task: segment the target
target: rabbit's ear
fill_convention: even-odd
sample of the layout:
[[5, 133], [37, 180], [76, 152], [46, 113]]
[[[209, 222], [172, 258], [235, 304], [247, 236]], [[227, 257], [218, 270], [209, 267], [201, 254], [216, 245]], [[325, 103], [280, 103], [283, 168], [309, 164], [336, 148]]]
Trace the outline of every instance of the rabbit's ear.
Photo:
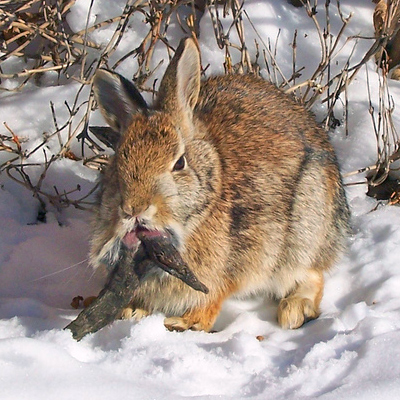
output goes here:
[[122, 133], [127, 129], [132, 121], [133, 115], [138, 112], [146, 112], [148, 108], [145, 101], [135, 86], [129, 81], [120, 75], [116, 73], [103, 69], [98, 69], [95, 74], [93, 84], [95, 98], [99, 105], [102, 115], [113, 130]]
[[182, 110], [193, 110], [197, 102], [200, 88], [200, 73], [201, 67], [199, 50], [193, 39], [187, 38], [181, 41], [170, 64], [167, 69], [160, 86], [158, 98], [158, 107], [172, 111], [178, 108]]

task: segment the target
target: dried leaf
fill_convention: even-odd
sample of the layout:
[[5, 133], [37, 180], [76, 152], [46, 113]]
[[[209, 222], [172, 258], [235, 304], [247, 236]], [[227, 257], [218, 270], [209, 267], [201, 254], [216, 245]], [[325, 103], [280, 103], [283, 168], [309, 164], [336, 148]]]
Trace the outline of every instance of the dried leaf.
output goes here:
[[77, 309], [80, 307], [80, 303], [84, 300], [82, 296], [77, 296], [73, 298], [71, 304], [70, 304], [72, 308]]
[[93, 302], [94, 301], [97, 299], [97, 296], [90, 296], [88, 297], [83, 300], [83, 304], [84, 308], [86, 308], [90, 306]]
[[67, 158], [74, 161], [79, 161], [82, 159], [80, 158], [74, 154], [71, 150], [66, 151], [64, 154], [63, 154], [65, 158]]

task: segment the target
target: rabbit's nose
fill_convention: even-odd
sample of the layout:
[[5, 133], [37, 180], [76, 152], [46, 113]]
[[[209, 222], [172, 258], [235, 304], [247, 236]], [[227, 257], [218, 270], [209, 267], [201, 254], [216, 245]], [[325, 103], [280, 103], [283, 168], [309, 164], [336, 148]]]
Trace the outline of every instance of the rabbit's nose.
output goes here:
[[122, 206], [123, 218], [134, 218], [139, 221], [144, 219], [149, 220], [153, 217], [157, 210], [156, 206], [153, 205], [140, 207], [134, 207], [128, 204], [125, 204]]
[[123, 216], [123, 218], [128, 219], [132, 218], [136, 218], [141, 214], [142, 210], [132, 206], [128, 204], [129, 205], [124, 205], [121, 207]]

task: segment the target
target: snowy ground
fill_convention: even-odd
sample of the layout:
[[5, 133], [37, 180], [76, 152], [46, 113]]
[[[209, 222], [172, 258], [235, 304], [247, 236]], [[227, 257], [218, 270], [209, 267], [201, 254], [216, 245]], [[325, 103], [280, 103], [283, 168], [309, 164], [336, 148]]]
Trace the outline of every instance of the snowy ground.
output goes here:
[[[327, 279], [321, 317], [294, 331], [283, 331], [276, 324], [276, 304], [259, 299], [227, 301], [215, 327], [218, 333], [210, 334], [199, 332], [170, 333], [163, 327], [163, 315], [150, 316], [139, 323], [119, 321], [78, 343], [73, 340], [70, 333], [62, 330], [78, 313], [68, 305], [76, 294], [87, 296], [97, 293], [102, 283], [101, 277], [93, 275], [86, 262], [89, 233], [87, 212], [69, 209], [60, 214], [49, 212], [46, 224], [35, 224], [37, 204], [28, 191], [14, 183], [3, 174], [0, 178], [0, 395], [1, 399], [128, 399], [260, 399], [400, 399], [400, 208], [387, 206], [370, 213], [377, 203], [365, 195], [366, 185], [348, 186], [347, 193], [353, 216], [354, 231], [347, 254]], [[32, 84], [21, 93], [1, 94], [0, 121], [5, 121], [19, 136], [31, 138], [25, 145], [31, 149], [40, 142], [42, 132], [54, 130], [49, 105], [51, 99], [60, 119], [66, 118], [63, 104], [65, 99], [71, 102], [79, 84], [71, 82], [63, 86], [36, 87]], [[302, 9], [296, 9], [281, 1], [247, 1], [247, 9], [260, 33], [274, 42], [278, 28], [282, 29], [279, 62], [287, 72], [291, 67], [291, 42], [294, 26], [299, 29], [299, 63], [311, 69], [318, 61], [318, 42], [309, 19]], [[350, 136], [345, 138], [343, 126], [331, 134], [344, 172], [349, 172], [374, 163], [375, 139], [369, 114], [364, 69], [350, 88]], [[73, 188], [79, 182], [83, 188], [90, 188], [97, 175], [73, 160], [64, 159], [53, 166], [46, 184]], [[354, 16], [345, 35], [371, 36], [373, 4], [367, 0], [342, 0], [345, 14], [353, 10]], [[210, 18], [205, 14], [201, 24], [203, 64], [211, 63], [211, 72], [221, 72], [220, 56], [215, 49]], [[108, 2], [101, 0], [94, 2], [92, 23], [120, 13], [125, 1]], [[90, 0], [77, 0], [69, 18], [72, 29], [82, 29]], [[122, 53], [137, 45], [140, 35], [136, 28], [140, 21], [132, 21]], [[374, 63], [368, 65], [375, 106], [378, 100]], [[400, 83], [390, 82], [391, 96], [400, 105]], [[371, 43], [361, 41], [354, 59], [360, 58]], [[112, 30], [104, 29], [95, 39], [106, 42]], [[331, 15], [333, 28], [338, 29], [338, 15]], [[400, 130], [400, 114], [395, 111], [395, 124]], [[93, 115], [93, 125], [102, 124], [100, 117]], [[265, 337], [262, 342], [255, 338], [259, 335]], [[1, 164], [6, 156], [0, 153]]]

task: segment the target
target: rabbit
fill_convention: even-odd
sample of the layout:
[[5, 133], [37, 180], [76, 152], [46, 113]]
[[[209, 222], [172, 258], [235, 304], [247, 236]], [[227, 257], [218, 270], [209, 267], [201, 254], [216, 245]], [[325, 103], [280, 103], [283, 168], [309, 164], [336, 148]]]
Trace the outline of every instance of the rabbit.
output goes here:
[[122, 243], [134, 252], [139, 242], [136, 233], [145, 231], [152, 235], [168, 235], [191, 270], [210, 289], [208, 294], [197, 292], [179, 280], [159, 270], [150, 273], [134, 294], [131, 309], [126, 315], [138, 318], [157, 312], [165, 313], [164, 325], [171, 330], [211, 330], [225, 300], [231, 296], [262, 295], [278, 301], [278, 324], [285, 329], [294, 329], [319, 316], [324, 284], [324, 271], [329, 271], [344, 251], [349, 230], [349, 211], [335, 153], [326, 132], [317, 125], [312, 114], [270, 83], [254, 75], [231, 75], [211, 77], [201, 82], [200, 52], [194, 39], [188, 38], [182, 40], [164, 75], [153, 107], [149, 107], [134, 85], [118, 74], [101, 68], [96, 72], [93, 83], [95, 98], [106, 121], [119, 136], [114, 155], [102, 176], [98, 202], [94, 212], [90, 254], [90, 261], [95, 269], [104, 264], [111, 269], [118, 259]]

